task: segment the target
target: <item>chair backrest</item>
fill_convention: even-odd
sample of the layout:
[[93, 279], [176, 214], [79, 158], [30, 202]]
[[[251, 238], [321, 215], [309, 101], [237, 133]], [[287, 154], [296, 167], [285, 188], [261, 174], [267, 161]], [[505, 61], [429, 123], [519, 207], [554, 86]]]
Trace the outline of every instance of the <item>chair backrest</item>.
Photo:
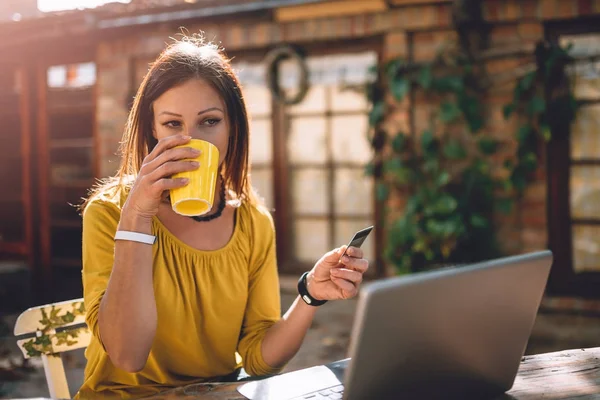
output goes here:
[[91, 334], [85, 322], [86, 312], [82, 298], [73, 300], [33, 307], [23, 312], [17, 319], [14, 330], [15, 336], [23, 338], [18, 339], [17, 343], [25, 358], [38, 357], [42, 359], [50, 396], [54, 398], [71, 398], [62, 361], [60, 357], [60, 353], [81, 348], [87, 347], [91, 338]]

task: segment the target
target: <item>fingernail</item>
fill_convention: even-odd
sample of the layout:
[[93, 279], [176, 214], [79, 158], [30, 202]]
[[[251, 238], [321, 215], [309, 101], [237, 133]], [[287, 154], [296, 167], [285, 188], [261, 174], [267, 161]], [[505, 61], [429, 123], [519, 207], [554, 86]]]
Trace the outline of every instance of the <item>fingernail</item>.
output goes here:
[[333, 275], [339, 275], [340, 271], [336, 269], [332, 269], [331, 272]]
[[195, 161], [192, 161], [191, 164], [193, 167], [197, 167], [199, 166], [199, 162]]
[[192, 149], [192, 153], [196, 154], [200, 154], [201, 152], [200, 150], [193, 148]]
[[180, 182], [183, 183], [189, 183], [189, 178], [179, 178]]
[[349, 262], [350, 260], [350, 258], [349, 257], [345, 255], [344, 257], [343, 255], [342, 261], [345, 262]]
[[191, 139], [191, 136], [185, 135], [183, 135], [182, 138], [186, 140], [187, 140]]

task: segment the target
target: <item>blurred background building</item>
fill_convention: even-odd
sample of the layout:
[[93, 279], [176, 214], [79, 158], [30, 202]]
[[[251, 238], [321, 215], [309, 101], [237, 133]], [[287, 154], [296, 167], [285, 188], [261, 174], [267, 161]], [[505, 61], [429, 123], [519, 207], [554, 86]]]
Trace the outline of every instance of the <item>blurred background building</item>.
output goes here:
[[[477, 21], [484, 23], [493, 55], [486, 64], [490, 74], [516, 74], [524, 64], [531, 63], [535, 44], [543, 39], [573, 43], [572, 54], [587, 60], [570, 69], [578, 100], [585, 104], [575, 122], [561, 139], [540, 145], [543, 161], [514, 213], [497, 221], [498, 234], [504, 253], [511, 254], [549, 247], [556, 256], [545, 306], [550, 309], [579, 313], [600, 313], [600, 305], [592, 298], [600, 296], [600, 138], [600, 0], [479, 0], [134, 0], [87, 9], [40, 12], [35, 0], [11, 0], [0, 3], [0, 254], [4, 297], [19, 310], [26, 304], [81, 297], [81, 219], [74, 207], [97, 179], [114, 173], [119, 162], [116, 153], [132, 98], [151, 61], [183, 28], [190, 33], [204, 32], [206, 38], [224, 46], [241, 80], [252, 119], [252, 181], [273, 212], [277, 230], [278, 254], [281, 274], [296, 276], [330, 248], [346, 243], [354, 231], [374, 223], [377, 229], [364, 248], [372, 263], [371, 278], [383, 277], [391, 271], [381, 256], [384, 242], [386, 208], [401, 209], [401, 201], [378, 202], [373, 179], [363, 172], [374, 155], [367, 133], [370, 106], [364, 89], [375, 77], [375, 69], [398, 57], [415, 64], [433, 59], [440, 45], [457, 38], [455, 24], [461, 10], [478, 10]], [[391, 130], [419, 133], [428, 119], [424, 100], [417, 97], [388, 109], [385, 122]], [[510, 145], [514, 145], [514, 127], [502, 117], [502, 107], [512, 95], [509, 83], [488, 97], [488, 125]], [[285, 104], [269, 89], [269, 59], [275, 51], [290, 51], [299, 57], [281, 62], [278, 81], [288, 99], [302, 92], [304, 65], [308, 92], [295, 104]], [[33, 287], [34, 295], [19, 303]]]

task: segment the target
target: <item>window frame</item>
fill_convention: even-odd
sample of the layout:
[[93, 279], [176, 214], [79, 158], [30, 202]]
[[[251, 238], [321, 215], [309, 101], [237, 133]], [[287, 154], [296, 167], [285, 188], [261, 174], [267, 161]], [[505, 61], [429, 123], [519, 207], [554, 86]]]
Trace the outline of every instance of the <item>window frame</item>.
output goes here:
[[[600, 158], [592, 160], [571, 160], [571, 129], [564, 131], [552, 131], [552, 138], [547, 145], [547, 202], [548, 244], [555, 256], [548, 283], [548, 293], [552, 295], [563, 296], [600, 297], [600, 271], [576, 273], [574, 269], [573, 254], [573, 238], [572, 227], [578, 225], [600, 225], [600, 219], [576, 219], [571, 216], [570, 194], [570, 184], [571, 166], [576, 165], [600, 165]], [[550, 22], [545, 24], [545, 33], [546, 39], [553, 43], [558, 43], [562, 35], [569, 35], [600, 34], [600, 17], [586, 17], [567, 21]], [[579, 103], [583, 106], [600, 103], [600, 98], [592, 103], [585, 101]]]
[[[286, 106], [279, 104], [273, 98], [273, 130], [273, 182], [277, 190], [273, 189], [275, 207], [274, 218], [276, 229], [277, 249], [279, 264], [279, 270], [284, 273], [294, 274], [310, 269], [313, 265], [296, 261], [293, 257], [293, 245], [291, 232], [294, 218], [291, 202], [291, 194], [290, 167], [287, 155], [287, 138], [290, 131], [290, 121], [294, 116], [285, 112]], [[295, 43], [304, 47], [307, 56], [319, 56], [354, 53], [369, 51], [376, 53], [378, 65], [382, 63], [383, 36], [376, 36], [371, 38], [357, 39], [350, 41], [345, 40], [320, 43]], [[373, 206], [373, 224], [380, 229], [375, 229], [370, 240], [374, 240], [374, 263], [369, 268], [368, 276], [375, 277], [383, 277], [386, 273], [382, 257], [383, 219], [382, 212], [384, 205], [376, 199], [375, 192], [372, 196]], [[329, 162], [319, 167], [325, 167], [329, 173], [333, 173], [332, 163]], [[330, 221], [336, 221], [332, 208], [326, 218]], [[309, 114], [301, 113], [303, 117]], [[330, 118], [329, 113], [326, 118]]]

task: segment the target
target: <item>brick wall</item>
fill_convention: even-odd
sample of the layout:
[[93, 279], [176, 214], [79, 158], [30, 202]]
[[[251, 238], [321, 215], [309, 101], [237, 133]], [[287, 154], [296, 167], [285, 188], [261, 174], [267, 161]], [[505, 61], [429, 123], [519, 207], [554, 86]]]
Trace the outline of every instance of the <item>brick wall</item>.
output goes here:
[[[272, 22], [246, 22], [242, 25], [234, 22], [216, 25], [209, 22], [186, 26], [190, 32], [205, 31], [207, 38], [214, 38], [230, 51], [267, 47], [282, 42], [307, 43], [347, 40], [369, 37], [382, 38], [382, 59], [386, 61], [395, 57], [411, 57], [415, 61], [426, 61], [432, 58], [441, 43], [456, 36], [451, 27], [451, 1], [440, 1], [435, 3], [400, 7], [384, 12], [365, 15], [318, 19], [280, 24]], [[101, 43], [97, 52], [98, 72], [98, 133], [100, 137], [101, 175], [111, 174], [116, 167], [115, 154], [127, 115], [126, 105], [135, 85], [131, 80], [132, 59], [154, 57], [177, 30], [178, 25], [165, 25], [139, 35]], [[494, 23], [491, 33], [491, 47], [517, 45], [527, 47], [543, 37], [543, 23], [548, 20], [570, 18], [600, 13], [600, 0], [484, 0], [483, 13], [487, 21]], [[542, 167], [536, 175], [535, 180], [528, 188], [519, 207], [509, 216], [498, 216], [499, 234], [505, 251], [514, 253], [543, 248], [547, 245], [546, 200], [546, 172]], [[507, 79], [506, 84], [497, 86], [490, 94], [487, 102], [488, 114], [488, 128], [505, 141], [507, 150], [514, 148], [514, 123], [503, 121], [502, 106], [510, 97], [514, 79]], [[385, 125], [390, 132], [409, 131], [409, 114], [413, 108], [417, 133], [426, 115], [422, 103], [393, 104], [390, 99], [390, 110]], [[509, 74], [527, 58], [511, 57], [491, 60], [487, 65], [491, 74]], [[391, 199], [393, 207], [401, 207], [404, 199]]]

